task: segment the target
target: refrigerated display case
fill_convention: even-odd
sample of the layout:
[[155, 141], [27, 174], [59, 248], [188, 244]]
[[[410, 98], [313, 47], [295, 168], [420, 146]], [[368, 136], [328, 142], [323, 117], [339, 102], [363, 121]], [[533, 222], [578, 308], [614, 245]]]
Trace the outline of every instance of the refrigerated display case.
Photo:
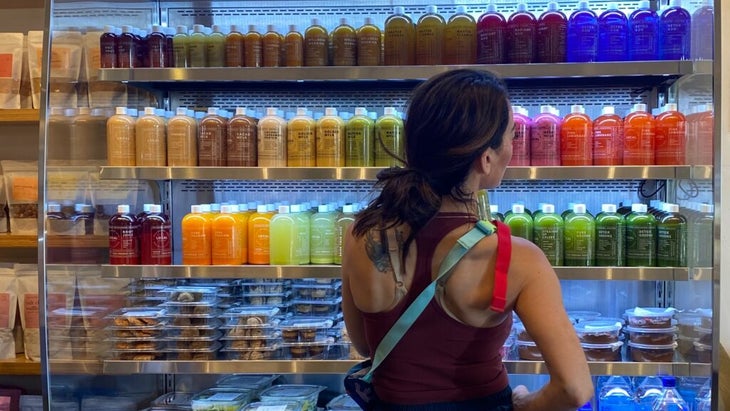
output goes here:
[[[87, 150], [68, 152], [79, 140], [64, 140], [55, 131], [51, 110], [54, 106], [87, 105], [96, 108], [152, 106], [170, 111], [182, 106], [202, 111], [208, 107], [264, 109], [273, 106], [281, 109], [338, 107], [342, 112], [363, 106], [381, 114], [384, 106], [404, 111], [410, 90], [427, 77], [459, 66], [111, 68], [82, 64], [82, 75], [69, 77], [67, 59], [83, 48], [86, 62], [97, 63], [94, 42], [70, 44], [56, 39], [96, 38], [104, 25], [163, 26], [274, 24], [281, 29], [295, 23], [302, 32], [316, 16], [330, 30], [345, 16], [356, 23], [369, 16], [381, 27], [394, 8], [386, 1], [351, 4], [329, 1], [156, 1], [95, 2], [49, 1], [48, 20], [52, 33], [45, 33], [43, 91], [41, 121], [41, 228], [40, 282], [43, 296], [39, 340], [47, 404], [72, 398], [88, 404], [113, 404], [118, 396], [141, 408], [158, 395], [174, 392], [200, 392], [214, 385], [222, 375], [240, 373], [281, 375], [285, 381], [323, 384], [332, 395], [342, 393], [341, 376], [357, 362], [333, 319], [322, 348], [300, 347], [292, 342], [273, 346], [257, 344], [255, 353], [226, 355], [224, 333], [231, 317], [216, 315], [232, 305], [252, 305], [241, 288], [249, 284], [288, 284], [293, 281], [331, 282], [340, 277], [338, 265], [257, 265], [223, 266], [181, 264], [181, 220], [192, 204], [263, 201], [360, 203], [369, 199], [378, 167], [246, 167], [110, 166], [103, 155], [106, 138], [86, 139]], [[716, 364], [706, 360], [715, 357], [717, 325], [710, 320], [719, 307], [712, 288], [719, 275], [711, 263], [690, 258], [686, 267], [556, 267], [568, 311], [579, 321], [586, 311], [614, 318], [635, 307], [673, 307], [687, 317], [677, 319], [684, 345], [666, 362], [637, 362], [622, 347], [620, 361], [589, 361], [592, 374], [598, 378], [609, 375], [645, 376], [670, 374], [691, 380], [716, 375]], [[537, 115], [540, 105], [551, 104], [567, 114], [572, 104], [582, 104], [592, 119], [607, 105], [614, 106], [617, 113], [625, 113], [637, 102], [653, 108], [672, 102], [688, 115], [698, 106], [713, 105], [713, 61], [669, 61], [472, 65], [499, 73], [509, 85], [512, 102]], [[718, 164], [692, 162], [681, 166], [518, 166], [508, 168], [501, 186], [490, 193], [490, 201], [506, 210], [515, 201], [532, 208], [547, 200], [563, 207], [577, 199], [591, 210], [599, 210], [603, 203], [627, 204], [657, 200], [679, 204], [683, 213], [690, 213], [691, 238], [712, 238], [713, 226], [701, 225], [695, 203], [716, 204], [713, 183]], [[83, 247], [85, 238], [103, 242], [108, 233], [108, 220], [119, 204], [129, 204], [136, 213], [147, 203], [161, 204], [172, 221], [172, 265], [110, 265], [107, 253], [98, 247]], [[49, 247], [49, 203], [89, 203], [95, 212], [92, 221], [72, 217], [63, 233], [70, 238], [66, 247]], [[542, 361], [520, 360], [512, 347], [504, 362], [514, 381], [543, 379], [548, 370]], [[186, 315], [174, 298], [184, 285], [198, 288], [185, 291], [205, 299], [189, 309], [217, 314], [196, 316], [200, 323], [175, 322]], [[193, 325], [210, 333], [201, 340], [176, 340], [169, 335]], [[288, 295], [281, 309], [312, 311], [314, 307]], [[413, 17], [424, 13], [425, 4], [403, 0], [406, 12]], [[485, 9], [482, 3], [464, 2], [469, 13], [478, 17]], [[514, 10], [516, 2], [500, 1], [496, 6], [506, 14]], [[454, 14], [456, 5], [436, 2], [443, 15]], [[545, 1], [528, 1], [531, 10], [545, 10]], [[200, 341], [200, 348], [181, 353], [180, 348]], [[633, 10], [638, 1], [623, 1], [619, 7]], [[591, 7], [603, 11], [606, 2], [593, 1]], [[573, 3], [560, 1], [560, 8], [572, 11]], [[84, 32], [86, 37], [70, 36], [67, 32]]]

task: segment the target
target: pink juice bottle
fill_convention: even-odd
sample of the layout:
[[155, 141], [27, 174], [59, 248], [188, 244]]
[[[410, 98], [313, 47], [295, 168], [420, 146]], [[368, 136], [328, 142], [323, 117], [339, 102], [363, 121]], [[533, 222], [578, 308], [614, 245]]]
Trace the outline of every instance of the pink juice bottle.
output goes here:
[[533, 118], [530, 133], [530, 143], [531, 159], [530, 164], [533, 166], [559, 166], [561, 162], [560, 148], [562, 119], [559, 116], [559, 111], [553, 107], [548, 105], [544, 105], [540, 107], [540, 114]]
[[503, 15], [497, 12], [494, 4], [490, 3], [487, 7], [487, 11], [478, 18], [477, 25], [477, 63], [482, 64], [501, 64], [505, 62], [506, 58], [505, 54], [506, 20]]
[[564, 13], [558, 10], [558, 4], [555, 2], [549, 2], [547, 11], [540, 15], [537, 24], [537, 35], [536, 39], [537, 59], [537, 63], [558, 63], [566, 61], [566, 51], [567, 19]]
[[513, 154], [509, 166], [530, 166], [530, 158], [531, 138], [530, 140], [531, 122], [527, 109], [520, 106], [514, 106], [512, 107], [515, 132], [513, 142]]
[[507, 63], [514, 64], [528, 64], [535, 61], [535, 55], [537, 27], [537, 22], [533, 14], [527, 11], [527, 6], [524, 2], [517, 5], [517, 11], [510, 16], [507, 22], [507, 35], [506, 39]]

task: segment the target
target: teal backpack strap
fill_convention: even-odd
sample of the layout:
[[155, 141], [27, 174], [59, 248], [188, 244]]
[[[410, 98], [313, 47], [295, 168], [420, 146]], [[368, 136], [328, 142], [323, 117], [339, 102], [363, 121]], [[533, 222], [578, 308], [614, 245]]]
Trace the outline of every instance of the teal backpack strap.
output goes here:
[[433, 297], [435, 293], [436, 286], [439, 280], [450, 271], [471, 248], [483, 238], [495, 232], [495, 227], [489, 222], [480, 220], [471, 230], [459, 238], [442, 262], [436, 279], [429, 284], [415, 299], [386, 334], [379, 344], [373, 357], [372, 364], [368, 373], [361, 378], [370, 383], [374, 372], [420, 315]]

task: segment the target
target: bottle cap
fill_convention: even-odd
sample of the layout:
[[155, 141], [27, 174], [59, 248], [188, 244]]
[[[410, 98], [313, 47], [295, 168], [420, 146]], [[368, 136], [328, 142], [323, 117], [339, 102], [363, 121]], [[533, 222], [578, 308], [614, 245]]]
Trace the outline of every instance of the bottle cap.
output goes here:
[[426, 14], [434, 14], [438, 13], [438, 10], [436, 5], [428, 5], [426, 8]]
[[232, 207], [232, 206], [227, 204], [225, 205], [221, 205], [220, 212], [223, 214], [230, 214], [233, 212]]
[[604, 106], [602, 109], [601, 114], [604, 115], [614, 115], [615, 113], [615, 108], [612, 106]]
[[581, 10], [589, 10], [589, 2], [584, 0], [578, 2], [578, 9]]
[[249, 24], [248, 27], [248, 31], [251, 32], [256, 32], [257, 30], [256, 25], [252, 24]]
[[122, 214], [128, 214], [130, 211], [130, 206], [125, 204], [123, 204], [117, 206], [117, 213]]
[[298, 29], [297, 25], [293, 24], [292, 24], [287, 27], [289, 27], [289, 31], [292, 32], [297, 32], [298, 30]]
[[581, 203], [578, 203], [573, 205], [572, 209], [575, 214], [585, 214], [586, 212], [586, 205]]
[[275, 212], [278, 207], [278, 205], [275, 206], [274, 204], [266, 204], [266, 211], [269, 212]]
[[61, 211], [61, 205], [57, 203], [48, 203], [48, 205], [47, 209], [48, 213], [57, 213]]
[[329, 107], [325, 108], [325, 115], [328, 116], [337, 116], [338, 114], [337, 109], [332, 107]]
[[489, 204], [490, 213], [498, 213], [499, 211], [499, 206], [496, 204]]
[[634, 203], [631, 208], [632, 212], [642, 213], [646, 213], [647, 211], [647, 205], [642, 203]]
[[158, 214], [162, 212], [162, 206], [159, 204], [151, 204], [150, 211], [150, 213], [154, 213]]
[[329, 206], [326, 204], [322, 204], [318, 206], [318, 212], [320, 213], [324, 213], [329, 212]]
[[126, 115], [127, 113], [127, 108], [125, 107], [116, 107], [115, 112], [118, 115]]
[[238, 116], [245, 116], [246, 114], [246, 108], [244, 107], [236, 107], [235, 111], [235, 115]]
[[650, 4], [649, 0], [641, 0], [639, 3], [638, 9], [649, 9]]
[[465, 5], [457, 5], [456, 8], [456, 14], [461, 14], [459, 15], [467, 14], [467, 9]]
[[147, 115], [155, 115], [155, 108], [153, 107], [145, 107], [144, 110], [144, 114]]
[[558, 9], [558, 3], [554, 2], [549, 2], [548, 5], [548, 11], [557, 11]]
[[160, 25], [154, 24], [152, 26], [152, 32], [158, 33], [162, 32], [162, 27]]
[[395, 115], [396, 113], [396, 109], [393, 107], [384, 107], [384, 115]]
[[496, 5], [493, 3], [491, 3], [487, 5], [487, 7], [486, 11], [490, 13], [495, 13], [497, 9], [496, 10]]
[[202, 213], [202, 209], [200, 205], [191, 205], [191, 209], [190, 207], [191, 213], [198, 214]]
[[527, 5], [524, 3], [518, 3], [517, 8], [517, 12], [523, 12], [527, 11]]
[[364, 25], [373, 25], [374, 23], [373, 18], [371, 17], [365, 17], [364, 20]]
[[220, 33], [222, 31], [220, 25], [216, 24], [213, 24], [212, 27], [212, 31], [215, 33]]
[[585, 113], [585, 109], [584, 106], [580, 105], [572, 105], [571, 108], [571, 113], [576, 113], [583, 114]]
[[354, 112], [356, 116], [367, 116], [367, 109], [363, 107], [356, 107]]
[[293, 213], [300, 213], [302, 209], [302, 208], [301, 204], [294, 204], [290, 205], [290, 212]]
[[314, 26], [321, 26], [321, 23], [319, 19], [317, 18], [313, 18], [311, 21], [311, 25]]
[[278, 206], [278, 213], [281, 214], [286, 214], [290, 213], [290, 206], [286, 205], [282, 205]]
[[344, 204], [342, 208], [342, 212], [345, 214], [353, 213], [353, 205], [351, 204]]
[[201, 24], [194, 24], [193, 27], [193, 31], [196, 33], [202, 33], [204, 30], [204, 26]]
[[545, 203], [541, 205], [541, 211], [546, 214], [550, 214], [554, 213], [555, 209], [553, 204]]
[[616, 205], [614, 204], [602, 204], [601, 209], [602, 212], [607, 213], [615, 213], [617, 209]]
[[664, 108], [664, 111], [677, 111], [677, 104], [675, 103], [667, 103]]
[[273, 107], [268, 107], [266, 110], [266, 116], [277, 116], [278, 110], [277, 108]]
[[540, 113], [551, 113], [553, 109], [553, 107], [549, 105], [541, 105], [540, 108]]
[[394, 9], [394, 14], [397, 15], [404, 15], [405, 13], [405, 8], [402, 6], [395, 6]]
[[607, 6], [607, 10], [618, 10], [618, 3], [614, 2], [609, 2]]
[[267, 32], [276, 32], [276, 26], [272, 24], [268, 24], [267, 27]]
[[343, 17], [339, 19], [340, 26], [341, 25], [345, 25], [343, 26], [349, 25], [348, 19]]
[[123, 33], [129, 33], [133, 32], [133, 27], [128, 25], [122, 25], [121, 28]]
[[714, 210], [714, 206], [711, 204], [703, 203], [699, 205], [699, 211], [703, 213], [712, 213]]
[[210, 115], [217, 115], [218, 113], [218, 108], [216, 107], [209, 107], [207, 110], [207, 114]]
[[632, 112], [646, 112], [647, 110], [647, 105], [643, 103], [636, 103], [638, 104], [634, 104]]
[[187, 34], [187, 27], [183, 25], [179, 25], [177, 26], [176, 27], [176, 33], [179, 34]]
[[676, 213], [679, 212], [679, 206], [678, 204], [670, 203], [666, 203], [664, 206], [664, 211], [672, 213]]
[[511, 209], [513, 214], [522, 214], [525, 212], [523, 204], [515, 203], [514, 202]]

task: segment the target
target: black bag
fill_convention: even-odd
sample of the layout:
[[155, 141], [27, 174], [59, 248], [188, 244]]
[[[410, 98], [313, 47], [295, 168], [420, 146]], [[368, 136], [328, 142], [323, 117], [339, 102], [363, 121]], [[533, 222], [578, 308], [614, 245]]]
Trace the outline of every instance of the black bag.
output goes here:
[[372, 361], [368, 359], [357, 364], [348, 370], [344, 380], [344, 385], [346, 393], [365, 411], [372, 411], [378, 399], [373, 386], [370, 380], [371, 375], [370, 373]]

